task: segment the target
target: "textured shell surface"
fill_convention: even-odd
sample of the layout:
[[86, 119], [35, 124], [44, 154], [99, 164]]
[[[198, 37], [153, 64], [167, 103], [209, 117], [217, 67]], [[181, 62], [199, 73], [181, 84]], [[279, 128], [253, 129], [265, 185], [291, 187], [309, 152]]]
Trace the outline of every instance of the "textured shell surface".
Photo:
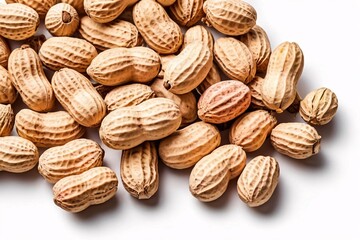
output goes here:
[[122, 154], [120, 166], [121, 179], [124, 186], [127, 191], [134, 197], [140, 199], [148, 199], [152, 197], [157, 191], [159, 187], [158, 157], [156, 148], [155, 143], [151, 142], [144, 142], [138, 146], [128, 150], [124, 150]]
[[0, 137], [0, 172], [5, 171], [15, 173], [20, 173], [28, 171], [34, 168], [38, 162], [39, 158], [39, 153], [37, 147], [30, 141], [20, 137], [16, 136], [6, 136], [4, 137]]
[[265, 109], [267, 108], [263, 102], [262, 99], [261, 91], [264, 80], [265, 79], [259, 76], [255, 76], [253, 80], [248, 84], [248, 86], [251, 92], [251, 107], [254, 109]]
[[0, 137], [7, 136], [9, 136], [10, 135], [13, 128], [15, 119], [15, 115], [13, 110], [10, 104], [5, 105], [1, 104], [0, 105]]
[[213, 52], [214, 44], [214, 39], [212, 33], [205, 27], [201, 25], [198, 25], [188, 28], [184, 35], [184, 41], [182, 47], [182, 49], [186, 47], [188, 45], [194, 42], [202, 43], [208, 45], [209, 48], [211, 52]]
[[227, 76], [231, 79], [238, 80], [243, 82], [247, 84], [252, 81], [256, 73], [256, 63], [254, 58], [248, 47], [243, 43], [236, 39], [231, 37], [224, 37], [216, 39], [214, 47], [214, 57], [219, 66], [225, 74]]
[[235, 121], [231, 127], [229, 135], [229, 139], [230, 143], [235, 144], [240, 146], [247, 152], [252, 152], [260, 148], [263, 144], [270, 133], [277, 123], [277, 119], [272, 114], [265, 110], [257, 110], [252, 112], [247, 113], [241, 116]]
[[192, 124], [182, 129], [175, 132], [169, 136], [161, 140], [159, 147], [159, 155], [164, 164], [172, 168], [179, 169], [185, 169], [191, 167], [197, 163], [200, 159], [211, 152], [220, 145], [221, 141], [221, 136], [219, 130], [214, 126], [210, 124], [200, 121]]
[[318, 133], [315, 128], [308, 124], [304, 123], [292, 122], [294, 123], [282, 123], [276, 126], [272, 131], [270, 137], [271, 143], [276, 150], [280, 153], [295, 159], [305, 159], [317, 154], [320, 150], [321, 137]]
[[74, 7], [79, 15], [83, 15], [85, 14], [84, 5], [84, 0], [60, 0], [59, 2], [65, 3], [69, 4]]
[[146, 47], [139, 47], [127, 48], [121, 47], [123, 48], [115, 48], [106, 50], [94, 58], [87, 70], [88, 75], [94, 80], [100, 84], [112, 86], [127, 83], [131, 81], [143, 83], [148, 82], [155, 78], [160, 70], [160, 56], [154, 51]]
[[233, 119], [237, 117], [246, 111], [250, 105], [251, 101], [251, 93], [249, 87], [243, 83], [239, 81], [235, 80], [228, 80], [226, 81], [222, 81], [211, 86], [202, 94], [198, 102], [198, 114], [199, 118], [206, 122], [217, 124], [224, 123]]
[[59, 3], [50, 8], [50, 9], [47, 13], [45, 19], [45, 25], [48, 30], [52, 35], [57, 36], [72, 36], [78, 28], [80, 21], [79, 16], [74, 7], [69, 4], [65, 3]]
[[56, 183], [53, 187], [54, 203], [63, 209], [70, 212], [79, 212], [84, 210], [90, 206], [103, 203], [115, 196], [118, 188], [118, 180], [114, 171], [107, 167], [95, 167], [84, 172], [78, 175], [74, 175], [63, 178]]
[[266, 203], [271, 197], [277, 186], [279, 180], [280, 170], [279, 165], [275, 158], [268, 156], [259, 156], [252, 159], [245, 167], [238, 180], [237, 185], [237, 189], [240, 199], [244, 202], [250, 207], [257, 207]]
[[176, 0], [175, 3], [170, 6], [169, 11], [170, 9], [170, 14], [172, 17], [179, 25], [189, 27], [194, 25], [204, 16], [203, 5], [204, 0]]
[[39, 52], [39, 56], [43, 64], [48, 68], [52, 70], [57, 71], [63, 68], [71, 68], [79, 72], [85, 72], [87, 68], [91, 62], [98, 54], [96, 48], [90, 43], [85, 40], [72, 37], [52, 37], [45, 41], [41, 47]]
[[31, 49], [29, 45], [22, 45], [21, 47], [16, 49], [11, 52], [9, 59], [8, 68], [10, 76], [12, 83], [15, 87], [19, 93], [24, 103], [31, 109], [35, 111], [44, 112], [51, 110], [54, 106], [55, 101], [55, 97], [50, 83], [45, 74], [39, 57], [35, 51]]
[[162, 55], [160, 56], [161, 64], [161, 68], [157, 76], [158, 78], [162, 78], [163, 80], [164, 76], [165, 70], [167, 67], [167, 66], [171, 60], [172, 60], [177, 56], [173, 54], [168, 54], [170, 55]]
[[41, 18], [45, 17], [46, 13], [48, 12], [51, 7], [57, 3], [57, 0], [18, 0], [14, 0], [14, 2], [15, 2], [29, 6], [37, 12]]
[[215, 200], [222, 196], [226, 190], [231, 179], [238, 177], [245, 166], [246, 162], [246, 152], [240, 147], [235, 145], [229, 144], [217, 148], [209, 154], [205, 156], [196, 163], [190, 174], [189, 183], [190, 192], [201, 201], [206, 202]]
[[11, 52], [9, 47], [6, 41], [3, 37], [0, 36], [0, 66], [7, 68], [8, 60], [8, 56], [9, 58], [10, 52]]
[[176, 53], [181, 46], [183, 42], [183, 35], [181, 29], [168, 15], [163, 7], [158, 3], [152, 0], [142, 0], [136, 4], [133, 9], [133, 18], [135, 24], [145, 41], [149, 46], [160, 54], [169, 54]]
[[144, 142], [145, 141], [158, 140], [168, 136], [177, 130], [181, 123], [181, 114], [178, 105], [172, 100], [165, 98], [151, 98], [136, 106], [119, 108], [109, 113], [103, 120], [99, 131], [100, 137], [104, 144], [111, 148], [123, 150], [130, 149]]
[[163, 6], [165, 7], [170, 6], [175, 3], [176, 0], [156, 0], [156, 2], [157, 2]]
[[10, 76], [10, 75], [6, 69], [2, 66], [0, 66], [0, 104], [10, 104], [14, 103], [17, 97], [17, 94], [16, 90], [12, 84], [12, 82]]
[[204, 93], [206, 89], [210, 87], [212, 85], [221, 81], [221, 77], [218, 68], [214, 62], [208, 74], [205, 78], [196, 89], [196, 90], [200, 95]]
[[85, 129], [74, 120], [67, 112], [63, 111], [52, 112], [46, 113], [40, 113], [33, 111], [29, 109], [21, 109], [16, 115], [15, 120], [15, 124], [16, 130], [19, 136], [29, 140], [33, 142], [36, 146], [41, 147], [50, 147], [62, 145], [70, 141], [81, 137], [85, 133]]
[[54, 73], [52, 80], [52, 86], [57, 99], [67, 112], [80, 124], [86, 127], [95, 127], [100, 125], [100, 123], [105, 116], [107, 111], [105, 103], [103, 99], [86, 77], [74, 70], [68, 68], [64, 68]]
[[39, 173], [43, 176], [45, 180], [51, 183], [55, 183], [61, 179], [68, 176], [80, 174], [94, 167], [101, 166], [103, 162], [104, 150], [94, 141], [87, 139], [77, 139], [69, 142], [64, 145], [50, 148], [43, 152], [39, 159], [38, 169]]

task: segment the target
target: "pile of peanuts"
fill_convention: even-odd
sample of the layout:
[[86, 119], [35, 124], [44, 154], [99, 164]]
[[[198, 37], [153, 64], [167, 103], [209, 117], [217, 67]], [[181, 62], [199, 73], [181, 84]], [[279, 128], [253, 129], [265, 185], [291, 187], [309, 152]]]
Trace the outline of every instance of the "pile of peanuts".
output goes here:
[[[246, 154], [258, 150], [269, 136], [272, 145], [279, 153], [295, 159], [306, 159], [320, 152], [321, 137], [314, 126], [327, 124], [333, 119], [338, 107], [337, 96], [329, 89], [324, 87], [311, 91], [302, 99], [297, 92], [297, 84], [302, 74], [304, 63], [303, 52], [296, 42], [284, 42], [272, 50], [266, 31], [256, 24], [257, 12], [249, 3], [239, 0], [64, 0], [54, 0], [12, 0], [0, 6], [0, 171], [22, 173], [37, 167], [42, 177], [53, 185], [54, 203], [70, 213], [82, 211], [91, 205], [103, 203], [116, 195], [118, 188], [118, 178], [112, 169], [103, 166], [104, 150], [93, 140], [82, 138], [87, 128], [98, 128], [101, 141], [111, 149], [122, 150], [120, 177], [126, 191], [137, 199], [149, 199], [157, 192], [159, 185], [158, 158], [169, 168], [180, 169], [192, 168], [189, 178], [189, 188], [192, 195], [203, 202], [214, 201], [223, 195], [231, 179], [237, 178], [237, 189], [240, 199], [251, 207], [260, 206], [269, 200], [278, 184], [280, 170], [278, 161], [273, 156], [258, 156], [248, 161]], [[277, 123], [277, 116], [286, 110], [299, 113], [304, 122]], [[15, 115], [12, 106], [19, 94], [26, 107]], [[41, 20], [52, 37], [35, 36]], [[222, 145], [220, 130], [230, 126], [228, 144]], [[12, 41], [21, 41], [21, 46], [11, 51], [8, 44]], [[214, 41], [211, 31], [218, 31], [222, 36]], [[44, 68], [54, 72], [51, 80], [45, 75]], [[56, 100], [64, 110], [55, 111]], [[18, 136], [10, 136], [14, 126]], [[39, 147], [46, 148], [40, 156]]]

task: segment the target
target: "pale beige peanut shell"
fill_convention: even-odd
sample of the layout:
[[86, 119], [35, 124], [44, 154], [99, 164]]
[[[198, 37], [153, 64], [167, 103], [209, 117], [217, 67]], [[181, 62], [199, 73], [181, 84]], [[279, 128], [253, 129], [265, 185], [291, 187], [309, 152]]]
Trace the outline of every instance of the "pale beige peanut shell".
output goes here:
[[250, 105], [251, 101], [251, 93], [249, 87], [243, 83], [239, 81], [235, 80], [229, 80], [225, 81], [222, 81], [211, 86], [202, 94], [198, 102], [198, 115], [200, 119], [206, 122], [217, 124], [224, 123], [229, 121], [237, 117], [246, 111]]
[[57, 0], [14, 0], [10, 2], [19, 3], [20, 3], [28, 6], [35, 10], [38, 14], [39, 14], [40, 18], [44, 18], [46, 14], [52, 6], [56, 4], [57, 2]]
[[98, 23], [94, 21], [88, 16], [83, 16], [81, 20], [79, 31], [82, 37], [94, 45], [97, 49], [104, 50], [111, 48], [122, 47], [133, 47], [141, 45], [142, 39], [138, 31], [135, 26], [131, 23], [120, 19], [117, 19], [109, 23]]
[[277, 123], [277, 119], [272, 114], [265, 110], [258, 110], [251, 112], [247, 113], [241, 116], [232, 124], [229, 135], [229, 139], [230, 143], [235, 144], [242, 147], [246, 152], [251, 152], [255, 151], [261, 147], [270, 133]]
[[189, 92], [196, 88], [206, 77], [210, 70], [212, 66], [213, 62], [213, 54], [207, 45], [201, 43], [193, 42], [185, 47], [182, 52], [169, 62], [165, 70], [164, 77], [164, 87], [171, 92], [177, 94], [184, 94]]
[[266, 203], [270, 199], [274, 192], [277, 186], [279, 180], [280, 170], [279, 165], [275, 158], [268, 156], [259, 156], [252, 159], [245, 167], [238, 180], [237, 185], [237, 189], [240, 199], [244, 202], [250, 207], [257, 207]]
[[252, 81], [248, 84], [249, 89], [250, 87], [251, 95], [251, 107], [254, 109], [265, 109], [267, 108], [263, 102], [262, 100], [261, 91], [264, 80], [265, 79], [259, 76], [255, 76]]
[[95, 47], [90, 43], [85, 40], [72, 37], [53, 37], [46, 40], [41, 47], [39, 52], [39, 56], [43, 64], [48, 68], [55, 71], [59, 70], [62, 68], [71, 68], [79, 72], [85, 72], [87, 68], [95, 57], [97, 56], [97, 51]]
[[234, 38], [230, 37], [223, 37], [216, 39], [214, 47], [214, 57], [218, 65], [225, 74], [227, 76], [231, 79], [242, 81], [246, 84], [250, 83], [254, 77], [256, 73], [256, 63], [249, 49], [245, 44]]
[[176, 2], [169, 7], [171, 17], [180, 25], [183, 26], [190, 27], [194, 25], [205, 15], [203, 9], [203, 0], [176, 0]]
[[165, 70], [167, 67], [167, 66], [171, 60], [172, 60], [177, 56], [173, 54], [168, 54], [170, 55], [162, 55], [160, 56], [161, 64], [161, 68], [157, 76], [158, 78], [162, 78], [162, 79], [164, 78]]
[[45, 74], [39, 57], [37, 53], [27, 45], [22, 45], [20, 48], [14, 49], [10, 55], [8, 64], [8, 68], [10, 76], [12, 83], [17, 90], [21, 97], [24, 103], [31, 109], [35, 111], [41, 112], [45, 112], [49, 111], [54, 107], [55, 101], [55, 97], [50, 83]]
[[197, 163], [200, 159], [211, 152], [217, 147], [221, 144], [221, 138], [219, 130], [214, 126], [210, 124], [200, 121], [192, 124], [182, 129], [175, 132], [169, 136], [161, 140], [159, 147], [159, 155], [164, 164], [171, 168], [180, 169], [185, 169], [191, 167]]
[[17, 93], [16, 90], [12, 84], [10, 77], [10, 75], [6, 69], [4, 67], [0, 66], [0, 103], [3, 104], [10, 104], [14, 103], [17, 97]]
[[15, 119], [15, 115], [12, 108], [10, 104], [6, 105], [0, 104], [0, 137], [7, 136], [9, 136], [10, 135], [13, 128]]
[[315, 128], [310, 125], [305, 123], [300, 123], [295, 122], [291, 123], [282, 123], [278, 125], [272, 130], [270, 135], [271, 143], [276, 150], [280, 153], [295, 159], [305, 159], [317, 154], [320, 150], [321, 137], [318, 133]]
[[300, 109], [299, 111], [300, 115], [307, 123], [315, 125], [324, 125], [328, 123], [332, 120], [336, 113], [338, 106], [338, 101], [337, 97], [334, 92], [327, 88], [323, 87], [318, 89], [314, 90], [307, 94], [305, 98], [300, 102]]
[[229, 144], [228, 145], [224, 145], [217, 148], [208, 155], [205, 156], [197, 162], [191, 172], [189, 180], [189, 188], [192, 195], [201, 201], [206, 202], [214, 201], [223, 195], [227, 188], [230, 180], [236, 177], [238, 177], [245, 166], [246, 162], [246, 152], [240, 147], [235, 145]]
[[221, 77], [218, 68], [214, 62], [208, 74], [204, 80], [200, 83], [196, 89], [196, 90], [200, 95], [204, 93], [206, 89], [207, 89], [212, 85], [221, 81]]
[[0, 35], [8, 39], [13, 40], [24, 40], [34, 35], [35, 34], [40, 23], [40, 19], [37, 12], [31, 8], [25, 5], [18, 3], [12, 3], [10, 4], [2, 5], [0, 8]]
[[78, 175], [74, 175], [63, 178], [56, 183], [53, 187], [54, 203], [58, 206], [65, 210], [73, 213], [82, 211], [92, 205], [95, 205], [103, 203], [114, 197], [116, 194], [118, 186], [118, 180], [114, 171], [107, 167], [94, 167]]
[[213, 52], [214, 46], [214, 39], [212, 33], [205, 27], [201, 25], [195, 25], [195, 26], [188, 28], [184, 35], [184, 41], [182, 46], [182, 50], [183, 49], [188, 45], [191, 43], [196, 42], [202, 43], [208, 45], [209, 48], [211, 52]]
[[76, 31], [79, 25], [80, 21], [78, 14], [75, 9], [75, 8], [68, 4], [64, 3], [58, 3], [49, 9], [46, 15], [45, 20], [45, 25], [47, 29], [52, 35], [57, 36], [72, 36]]
[[154, 142], [144, 142], [136, 147], [123, 151], [122, 154], [120, 166], [121, 179], [125, 189], [132, 196], [139, 199], [149, 199], [158, 191], [159, 185], [158, 157], [156, 146]]
[[136, 106], [119, 108], [111, 112], [103, 119], [99, 132], [100, 137], [104, 144], [111, 148], [122, 150], [130, 149], [146, 141], [158, 140], [168, 136], [177, 130], [181, 123], [181, 113], [177, 104], [172, 100], [164, 98], [151, 98]]
[[206, 15], [206, 16], [203, 20], [206, 24], [213, 27], [220, 32], [226, 35], [235, 36], [241, 35], [246, 33], [256, 24], [257, 16], [256, 10], [248, 3], [244, 1], [234, 0], [206, 0], [204, 3], [203, 9]]
[[148, 46], [156, 51], [160, 54], [172, 54], [177, 52], [181, 46], [183, 42], [183, 35], [180, 28], [168, 15], [163, 7], [158, 3], [152, 0], [141, 0], [134, 6], [133, 11], [133, 19], [135, 24]]
[[33, 142], [36, 146], [41, 147], [50, 147], [62, 145], [70, 141], [81, 137], [85, 132], [85, 128], [78, 124], [67, 112], [63, 111], [52, 112], [46, 113], [40, 113], [33, 111], [29, 109], [22, 109], [16, 114], [15, 121], [15, 125], [18, 135]]
[[3, 171], [15, 173], [21, 173], [26, 172], [34, 168], [38, 162], [39, 158], [39, 153], [37, 147], [30, 141], [20, 137], [16, 136], [6, 136], [4, 137], [0, 137], [0, 172]]
[[84, 5], [84, 0], [60, 0], [59, 2], [65, 3], [69, 4], [74, 7], [79, 15], [83, 15], [85, 14]]
[[104, 154], [104, 150], [95, 142], [91, 140], [82, 138], [70, 141], [64, 145], [50, 148], [45, 151], [41, 155], [39, 159], [38, 170], [40, 174], [44, 177], [44, 179], [50, 183], [55, 183], [61, 179], [68, 176], [80, 174], [94, 167], [97, 167], [102, 165]]
[[106, 114], [106, 106], [103, 99], [86, 77], [74, 70], [68, 68], [64, 68], [54, 73], [52, 80], [52, 85], [56, 98], [68, 113], [80, 124], [86, 127], [98, 127]]
[[7, 68], [8, 63], [8, 59], [11, 51], [6, 41], [3, 37], [0, 36], [0, 66]]
[[175, 3], [176, 0], [155, 0], [162, 5], [164, 7], [170, 6]]
[[153, 82], [151, 86], [151, 88], [154, 92], [157, 97], [164, 97], [172, 100], [179, 106], [182, 117], [182, 121], [181, 125], [183, 126], [193, 122], [197, 119], [197, 105], [195, 95], [191, 92], [179, 95], [172, 93], [164, 88], [163, 84], [163, 80], [159, 78], [156, 78]]
[[155, 92], [148, 86], [143, 84], [135, 83], [124, 85], [115, 88], [109, 92], [106, 96], [104, 100], [107, 107], [108, 111], [112, 111], [118, 108], [123, 107], [135, 106], [151, 98], [155, 98]]

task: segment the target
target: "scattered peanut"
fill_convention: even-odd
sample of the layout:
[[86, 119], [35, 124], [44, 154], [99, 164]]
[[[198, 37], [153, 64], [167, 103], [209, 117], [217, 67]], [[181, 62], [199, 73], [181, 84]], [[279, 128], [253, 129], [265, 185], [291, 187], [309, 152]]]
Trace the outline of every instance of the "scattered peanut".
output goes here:
[[10, 135], [14, 125], [15, 117], [13, 110], [10, 104], [6, 105], [0, 104], [0, 137], [7, 136], [9, 136]]
[[41, 0], [12, 0], [11, 2], [23, 4], [28, 6], [33, 9], [39, 14], [40, 18], [44, 18], [47, 13], [51, 7], [57, 3], [57, 0], [45, 0], [47, 1]]
[[11, 51], [5, 39], [0, 36], [0, 66], [7, 68], [8, 63], [8, 59]]
[[218, 68], [214, 62], [209, 72], [205, 79], [197, 86], [196, 90], [199, 94], [203, 94], [207, 88], [208, 88], [212, 85], [221, 81], [221, 77]]
[[203, 5], [203, 0], [176, 0], [175, 3], [170, 6], [169, 11], [170, 9], [170, 14], [177, 23], [182, 26], [186, 26], [188, 27], [192, 26], [198, 22], [204, 16]]
[[65, 3], [69, 4], [74, 7], [79, 15], [83, 15], [85, 14], [84, 5], [84, 0], [60, 0], [59, 2]]
[[51, 9], [47, 12], [45, 20], [45, 25], [48, 30], [52, 35], [57, 36], [71, 36], [74, 34], [78, 27], [80, 22], [78, 14], [75, 9], [75, 8], [68, 4], [64, 3], [59, 3], [50, 8]]
[[6, 69], [4, 67], [0, 66], [0, 103], [3, 104], [10, 104], [14, 103], [17, 97], [17, 93], [16, 90], [12, 84], [11, 80], [10, 75]]

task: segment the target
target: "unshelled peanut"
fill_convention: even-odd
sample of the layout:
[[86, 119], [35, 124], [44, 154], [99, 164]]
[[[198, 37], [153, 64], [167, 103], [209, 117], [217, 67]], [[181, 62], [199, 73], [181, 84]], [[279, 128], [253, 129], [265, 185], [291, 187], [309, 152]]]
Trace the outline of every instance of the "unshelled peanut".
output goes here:
[[11, 80], [10, 75], [6, 69], [2, 66], [0, 66], [0, 104], [10, 104], [14, 103], [17, 97], [17, 93], [16, 90], [13, 85]]
[[15, 115], [13, 110], [10, 104], [6, 105], [0, 104], [0, 137], [7, 136], [8, 136], [11, 134], [14, 124], [15, 119]]
[[3, 37], [0, 36], [0, 66], [7, 68], [8, 60], [10, 53], [11, 52], [9, 47], [6, 41]]
[[57, 0], [18, 0], [12, 0], [12, 2], [14, 2], [26, 5], [33, 9], [39, 14], [40, 18], [44, 18], [46, 14], [49, 10], [51, 7], [57, 3]]
[[57, 36], [72, 36], [78, 28], [80, 20], [78, 14], [75, 9], [75, 8], [68, 4], [64, 3], [59, 3], [50, 8], [46, 15], [45, 21], [45, 25], [48, 30], [52, 35]]
[[174, 4], [171, 5], [169, 9], [170, 11], [170, 15], [179, 25], [188, 27], [192, 26], [198, 22], [204, 16], [203, 5], [204, 0], [176, 0]]

